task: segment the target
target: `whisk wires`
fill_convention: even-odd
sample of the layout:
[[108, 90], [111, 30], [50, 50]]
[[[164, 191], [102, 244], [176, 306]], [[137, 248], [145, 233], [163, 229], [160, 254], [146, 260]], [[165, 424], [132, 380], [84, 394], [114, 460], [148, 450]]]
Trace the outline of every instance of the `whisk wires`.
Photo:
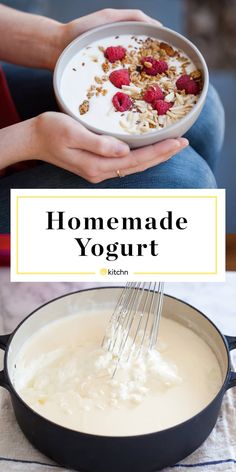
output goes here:
[[151, 282], [147, 283], [141, 282], [128, 282], [121, 292], [114, 310], [108, 324], [107, 330], [102, 342], [102, 347], [109, 352], [111, 352], [116, 359], [116, 367], [113, 376], [114, 376], [121, 361], [129, 361], [132, 356], [138, 356], [152, 350], [156, 347], [161, 316], [163, 304], [163, 290], [164, 286], [163, 282]]

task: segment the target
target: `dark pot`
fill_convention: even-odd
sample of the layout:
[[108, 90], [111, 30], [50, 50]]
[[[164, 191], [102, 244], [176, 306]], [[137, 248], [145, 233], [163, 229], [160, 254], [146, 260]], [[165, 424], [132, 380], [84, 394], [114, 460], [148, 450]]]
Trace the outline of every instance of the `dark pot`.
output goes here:
[[71, 430], [58, 425], [46, 419], [35, 412], [23, 401], [15, 390], [11, 380], [16, 357], [20, 348], [30, 335], [50, 321], [75, 313], [80, 309], [89, 311], [100, 303], [105, 307], [113, 305], [121, 289], [108, 287], [86, 290], [66, 295], [48, 303], [36, 310], [23, 321], [11, 335], [0, 336], [0, 347], [5, 350], [4, 363], [4, 369], [0, 374], [0, 385], [10, 392], [16, 419], [23, 432], [32, 444], [43, 453], [57, 462], [66, 467], [89, 472], [152, 472], [176, 463], [190, 454], [200, 446], [209, 435], [217, 420], [223, 397], [227, 389], [236, 386], [236, 373], [231, 371], [229, 351], [236, 348], [236, 337], [223, 336], [215, 325], [203, 314], [193, 307], [178, 299], [165, 295], [164, 300], [164, 309], [165, 315], [177, 320], [199, 333], [215, 352], [221, 367], [223, 381], [220, 390], [211, 403], [196, 415], [181, 424], [156, 433], [126, 437], [111, 437], [92, 435]]

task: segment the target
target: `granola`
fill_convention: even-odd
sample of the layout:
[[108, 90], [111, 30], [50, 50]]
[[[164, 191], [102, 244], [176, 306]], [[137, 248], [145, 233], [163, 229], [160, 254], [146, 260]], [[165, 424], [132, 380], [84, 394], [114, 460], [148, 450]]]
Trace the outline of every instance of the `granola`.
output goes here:
[[84, 100], [79, 107], [79, 111], [81, 115], [83, 115], [89, 111], [89, 102], [88, 100]]
[[[176, 48], [172, 45], [151, 37], [121, 35], [93, 43], [80, 53], [81, 62], [73, 60], [71, 64], [71, 70], [78, 72], [78, 89], [80, 85], [81, 74], [83, 74], [83, 97], [81, 88], [78, 92], [81, 98], [77, 106], [77, 112], [85, 122], [94, 124], [104, 132], [112, 130], [116, 132], [123, 132], [131, 134], [141, 134], [161, 129], [174, 123], [185, 116], [194, 106], [197, 102], [203, 86], [203, 77], [201, 72], [184, 52]], [[77, 74], [73, 71], [73, 81]], [[83, 69], [79, 68], [83, 63]], [[130, 98], [125, 99], [124, 95]]]

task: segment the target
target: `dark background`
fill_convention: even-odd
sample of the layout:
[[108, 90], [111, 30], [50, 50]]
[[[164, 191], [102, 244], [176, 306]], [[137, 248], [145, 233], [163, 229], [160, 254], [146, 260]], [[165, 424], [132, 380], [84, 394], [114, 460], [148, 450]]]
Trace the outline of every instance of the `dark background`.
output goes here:
[[235, 160], [236, 154], [236, 46], [236, 0], [113, 0], [107, 1], [89, 0], [84, 1], [74, 0], [8, 0], [1, 3], [20, 9], [49, 16], [64, 22], [96, 10], [108, 7], [117, 8], [138, 8], [142, 9], [151, 16], [159, 19], [163, 24], [184, 34], [198, 46], [206, 58], [210, 71], [210, 78], [212, 83], [218, 91], [224, 104], [226, 115], [226, 131], [224, 147], [216, 172], [218, 187], [227, 189], [227, 233], [236, 233], [236, 164]]

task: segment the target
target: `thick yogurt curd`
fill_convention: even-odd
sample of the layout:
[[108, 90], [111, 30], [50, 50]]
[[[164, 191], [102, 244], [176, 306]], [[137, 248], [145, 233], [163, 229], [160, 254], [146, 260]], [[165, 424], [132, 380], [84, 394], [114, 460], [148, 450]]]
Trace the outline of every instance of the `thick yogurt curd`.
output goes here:
[[[202, 75], [191, 60], [182, 50], [178, 50], [170, 45], [153, 38], [142, 36], [121, 35], [106, 38], [92, 43], [77, 53], [68, 63], [61, 78], [60, 93], [66, 106], [72, 113], [86, 124], [97, 128], [100, 133], [111, 133], [140, 134], [157, 130], [172, 124], [187, 114], [192, 108], [198, 99], [202, 83]], [[156, 105], [156, 100], [148, 103], [145, 99], [145, 92], [153, 86], [158, 86], [162, 92], [161, 101], [169, 104], [169, 109], [163, 111], [163, 106]], [[111, 82], [111, 73], [120, 69], [127, 70], [130, 78], [130, 84], [119, 87]], [[129, 97], [132, 103], [129, 109], [120, 112], [113, 104], [113, 98], [116, 93], [121, 93]], [[189, 79], [195, 82], [197, 88], [194, 93], [188, 93], [183, 89], [177, 87], [176, 82], [183, 75], [189, 75]], [[122, 59], [111, 63], [106, 54], [107, 48], [125, 47], [126, 53]], [[149, 75], [148, 62], [143, 60], [146, 59], [165, 62], [167, 69], [163, 72]]]
[[157, 348], [144, 358], [133, 359], [128, 363], [121, 363], [113, 379], [112, 374], [116, 360], [100, 347], [110, 313], [95, 313], [69, 316], [49, 324], [30, 337], [19, 352], [14, 373], [14, 385], [19, 394], [30, 407], [45, 417], [59, 424], [72, 429], [89, 433], [112, 436], [144, 434], [168, 428], [186, 420], [196, 414], [211, 401], [219, 389], [222, 382], [222, 374], [215, 355], [207, 344], [194, 332], [171, 319], [162, 317]]

